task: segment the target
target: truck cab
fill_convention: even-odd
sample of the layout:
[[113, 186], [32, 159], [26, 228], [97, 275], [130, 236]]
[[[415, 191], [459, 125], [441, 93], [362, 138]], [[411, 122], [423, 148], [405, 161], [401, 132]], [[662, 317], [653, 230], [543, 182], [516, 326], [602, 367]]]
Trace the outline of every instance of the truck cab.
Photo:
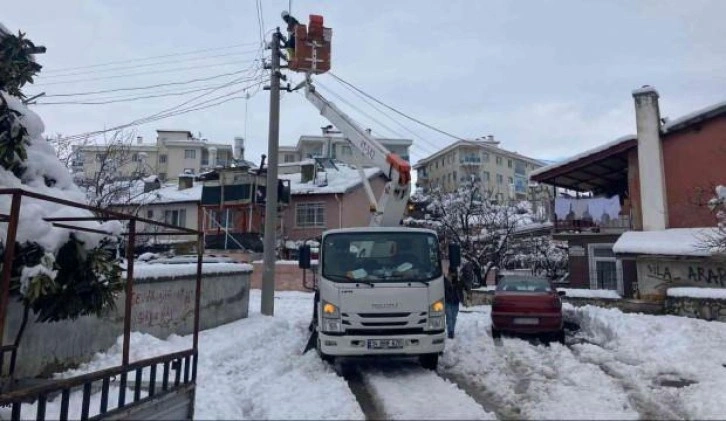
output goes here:
[[343, 357], [387, 355], [418, 356], [425, 367], [436, 368], [439, 354], [443, 352], [445, 339], [444, 282], [437, 234], [432, 230], [397, 227], [366, 227], [330, 230], [323, 233], [317, 276], [317, 288], [313, 328], [317, 334], [316, 349], [325, 360]]

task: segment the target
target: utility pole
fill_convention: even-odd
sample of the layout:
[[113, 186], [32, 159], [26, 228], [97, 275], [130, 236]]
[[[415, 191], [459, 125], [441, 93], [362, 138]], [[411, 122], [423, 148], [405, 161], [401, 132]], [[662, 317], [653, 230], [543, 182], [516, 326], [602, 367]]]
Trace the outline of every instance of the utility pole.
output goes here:
[[278, 195], [277, 189], [278, 167], [280, 95], [280, 85], [281, 75], [280, 71], [281, 41], [281, 34], [278, 27], [272, 36], [270, 100], [269, 132], [268, 139], [268, 163], [267, 172], [264, 244], [264, 265], [262, 281], [261, 314], [270, 316], [274, 315], [275, 270], [276, 254], [276, 233], [278, 218]]

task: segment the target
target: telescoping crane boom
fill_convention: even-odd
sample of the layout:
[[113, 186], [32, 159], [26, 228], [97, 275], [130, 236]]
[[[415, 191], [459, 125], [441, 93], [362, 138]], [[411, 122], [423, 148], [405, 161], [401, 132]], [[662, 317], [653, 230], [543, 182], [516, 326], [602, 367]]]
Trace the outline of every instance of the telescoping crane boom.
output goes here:
[[340, 130], [348, 140], [353, 148], [360, 152], [361, 156], [383, 171], [387, 181], [380, 198], [376, 201], [367, 177], [359, 164], [359, 170], [369, 199], [372, 216], [369, 226], [380, 227], [392, 227], [399, 226], [405, 212], [410, 193], [411, 167], [409, 163], [396, 154], [391, 152], [357, 124], [334, 104], [322, 96], [308, 78], [305, 84], [305, 90], [306, 98], [319, 110], [321, 114]]

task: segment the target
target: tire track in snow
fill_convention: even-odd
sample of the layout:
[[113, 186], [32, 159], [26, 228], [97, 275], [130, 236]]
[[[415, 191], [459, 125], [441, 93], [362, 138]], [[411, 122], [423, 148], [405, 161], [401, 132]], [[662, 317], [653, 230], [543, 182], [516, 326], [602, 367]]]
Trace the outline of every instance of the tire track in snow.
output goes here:
[[638, 412], [642, 420], [659, 419], [685, 419], [689, 418], [684, 409], [679, 406], [677, 396], [668, 392], [668, 388], [653, 385], [649, 388], [644, 387], [643, 383], [638, 381], [637, 374], [633, 372], [637, 364], [621, 361], [609, 351], [598, 344], [585, 340], [581, 342], [567, 345], [575, 356], [583, 362], [596, 365], [604, 373], [620, 383], [633, 406]]
[[393, 360], [375, 360], [356, 363], [357, 367], [342, 369], [349, 380], [349, 385], [359, 401], [368, 419], [455, 419], [459, 420], [470, 419], [496, 419], [495, 415], [487, 411], [469, 395], [455, 384], [439, 376], [433, 371], [422, 368], [415, 362], [403, 358]]

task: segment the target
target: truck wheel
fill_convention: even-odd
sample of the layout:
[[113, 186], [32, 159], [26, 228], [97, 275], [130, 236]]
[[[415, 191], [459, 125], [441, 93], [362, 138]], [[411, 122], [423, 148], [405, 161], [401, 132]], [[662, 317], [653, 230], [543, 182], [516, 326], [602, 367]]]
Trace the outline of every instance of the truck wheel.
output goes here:
[[420, 355], [419, 358], [421, 365], [425, 368], [431, 370], [436, 370], [438, 365], [439, 353], [433, 353], [429, 354]]
[[317, 346], [317, 352], [323, 362], [333, 365], [335, 362], [335, 357], [327, 354], [324, 354], [321, 349], [321, 346], [320, 339], [318, 339]]

